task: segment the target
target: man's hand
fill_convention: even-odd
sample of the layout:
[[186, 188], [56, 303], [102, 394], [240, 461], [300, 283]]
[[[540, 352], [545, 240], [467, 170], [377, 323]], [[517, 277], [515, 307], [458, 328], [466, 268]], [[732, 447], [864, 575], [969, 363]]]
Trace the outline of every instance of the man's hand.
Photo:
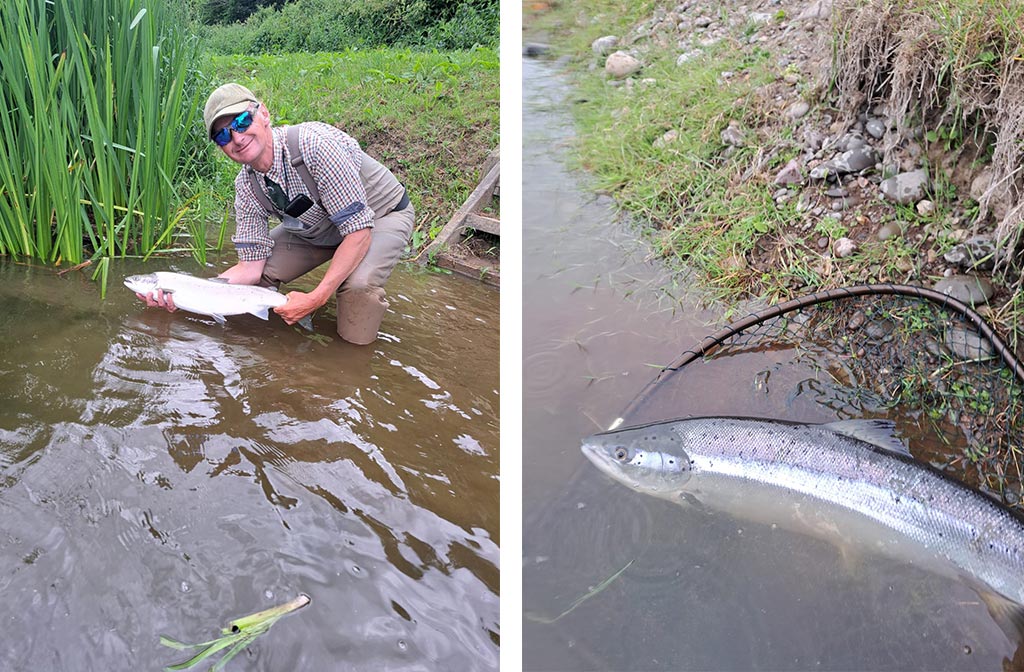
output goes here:
[[173, 293], [165, 293], [159, 289], [148, 294], [143, 294], [136, 292], [136, 296], [141, 300], [145, 301], [147, 306], [163, 308], [170, 312], [174, 312], [178, 309], [174, 304], [173, 297]]
[[321, 300], [317, 295], [297, 291], [293, 291], [286, 294], [287, 303], [274, 308], [274, 312], [281, 316], [284, 321], [289, 325], [294, 324], [324, 305], [326, 303], [326, 299]]

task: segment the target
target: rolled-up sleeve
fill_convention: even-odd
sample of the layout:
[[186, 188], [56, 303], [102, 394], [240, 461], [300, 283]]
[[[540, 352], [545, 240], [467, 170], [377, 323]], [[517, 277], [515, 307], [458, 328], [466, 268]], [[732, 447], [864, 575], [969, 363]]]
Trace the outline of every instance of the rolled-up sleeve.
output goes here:
[[236, 229], [232, 239], [239, 261], [256, 261], [270, 258], [274, 243], [269, 234], [269, 215], [255, 197], [246, 170], [242, 168], [235, 180], [235, 203]]
[[302, 152], [320, 190], [321, 202], [342, 236], [374, 225], [374, 212], [367, 204], [367, 197], [360, 176], [362, 151], [354, 139], [340, 133], [330, 136], [313, 132], [304, 134]]

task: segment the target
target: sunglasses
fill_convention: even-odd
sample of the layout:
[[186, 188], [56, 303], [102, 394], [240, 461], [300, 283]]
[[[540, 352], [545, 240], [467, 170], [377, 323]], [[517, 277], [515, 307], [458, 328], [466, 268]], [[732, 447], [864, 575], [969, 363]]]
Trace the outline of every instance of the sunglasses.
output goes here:
[[253, 111], [246, 110], [233, 119], [228, 126], [221, 129], [214, 134], [212, 139], [218, 146], [223, 147], [227, 145], [231, 140], [231, 130], [240, 133], [245, 133], [251, 126], [254, 120]]

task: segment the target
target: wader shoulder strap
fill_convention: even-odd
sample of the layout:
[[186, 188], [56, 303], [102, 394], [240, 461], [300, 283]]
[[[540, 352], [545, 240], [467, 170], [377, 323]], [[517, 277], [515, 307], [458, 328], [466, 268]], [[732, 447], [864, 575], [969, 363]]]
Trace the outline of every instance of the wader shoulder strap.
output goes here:
[[313, 201], [320, 205], [320, 196], [318, 188], [306, 164], [302, 155], [299, 143], [299, 130], [298, 126], [290, 126], [287, 130], [287, 141], [291, 165], [297, 171]]
[[250, 166], [246, 166], [246, 170], [248, 175], [253, 193], [258, 202], [262, 205], [264, 209], [271, 213], [276, 213], [280, 214], [278, 210], [272, 203], [262, 188], [254, 170]]

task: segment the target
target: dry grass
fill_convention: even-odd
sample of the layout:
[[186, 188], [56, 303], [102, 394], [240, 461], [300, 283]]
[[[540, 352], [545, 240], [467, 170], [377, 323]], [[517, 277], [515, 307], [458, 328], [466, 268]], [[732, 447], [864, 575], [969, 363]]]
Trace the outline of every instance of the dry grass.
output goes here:
[[835, 81], [842, 113], [852, 117], [868, 106], [884, 105], [897, 130], [886, 139], [887, 158], [912, 137], [923, 135], [959, 146], [958, 152], [989, 158], [995, 175], [991, 186], [979, 201], [979, 225], [992, 214], [992, 204], [997, 200], [1019, 204], [1003, 214], [995, 231], [1011, 247], [1017, 247], [1024, 224], [1024, 206], [1020, 205], [1024, 191], [1024, 100], [1024, 4], [1003, 0], [838, 0], [832, 17], [836, 25]]

